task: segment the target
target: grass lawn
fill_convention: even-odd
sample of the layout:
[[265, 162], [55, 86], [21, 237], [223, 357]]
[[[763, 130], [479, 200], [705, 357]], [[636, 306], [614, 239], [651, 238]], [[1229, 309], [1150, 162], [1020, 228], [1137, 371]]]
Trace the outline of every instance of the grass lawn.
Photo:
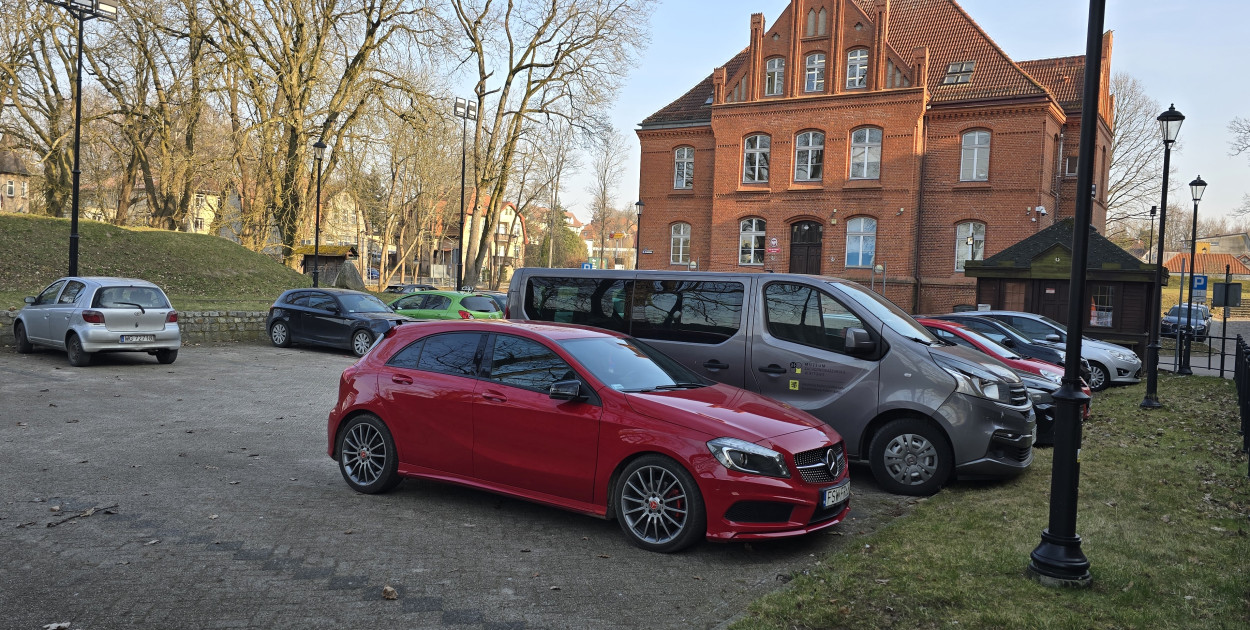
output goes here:
[[1138, 408], [1145, 386], [1113, 388], [1095, 395], [1092, 417], [1084, 427], [1077, 529], [1094, 578], [1091, 589], [1047, 588], [1025, 577], [1025, 569], [1047, 523], [1052, 450], [1039, 448], [1032, 470], [1010, 482], [961, 483], [919, 503], [912, 512], [847, 549], [821, 558], [817, 567], [796, 576], [785, 588], [756, 602], [734, 629], [879, 628], [1250, 628], [1250, 489], [1232, 382], [1215, 378], [1160, 375], [1159, 396], [1166, 408], [1148, 413]]

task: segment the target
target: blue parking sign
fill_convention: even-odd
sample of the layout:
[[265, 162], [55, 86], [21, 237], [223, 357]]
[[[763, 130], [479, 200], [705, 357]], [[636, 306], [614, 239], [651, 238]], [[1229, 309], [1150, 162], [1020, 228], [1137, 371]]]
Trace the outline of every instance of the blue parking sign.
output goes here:
[[1193, 280], [1192, 289], [1197, 292], [1205, 292], [1207, 289], [1207, 285], [1208, 277], [1204, 275], [1196, 275], [1191, 277]]
[[592, 269], [593, 267], [592, 263], [588, 262], [583, 262], [581, 265], [581, 269]]

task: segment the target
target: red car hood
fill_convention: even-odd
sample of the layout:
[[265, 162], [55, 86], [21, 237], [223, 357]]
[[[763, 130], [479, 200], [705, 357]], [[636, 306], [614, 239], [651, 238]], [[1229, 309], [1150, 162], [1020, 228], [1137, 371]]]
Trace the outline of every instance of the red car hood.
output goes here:
[[635, 412], [717, 437], [733, 437], [755, 442], [815, 427], [830, 432], [831, 428], [807, 413], [789, 406], [732, 386], [718, 384], [702, 388], [625, 394], [627, 401]]

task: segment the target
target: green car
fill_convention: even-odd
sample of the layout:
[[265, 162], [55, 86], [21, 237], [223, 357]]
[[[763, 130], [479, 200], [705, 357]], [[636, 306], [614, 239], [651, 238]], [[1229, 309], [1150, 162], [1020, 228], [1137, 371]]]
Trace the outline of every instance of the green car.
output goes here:
[[503, 319], [503, 314], [495, 301], [488, 296], [474, 293], [447, 291], [419, 291], [405, 295], [390, 302], [391, 308], [400, 314], [423, 320], [486, 319]]

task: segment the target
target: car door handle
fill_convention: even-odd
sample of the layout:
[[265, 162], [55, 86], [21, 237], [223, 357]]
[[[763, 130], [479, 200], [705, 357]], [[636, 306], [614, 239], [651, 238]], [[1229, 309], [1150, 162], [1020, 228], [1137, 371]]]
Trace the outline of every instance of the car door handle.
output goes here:
[[487, 400], [494, 402], [498, 402], [502, 403], [507, 402], [507, 398], [502, 394], [495, 392], [488, 392], [482, 392], [482, 397]]
[[788, 370], [776, 364], [771, 364], [767, 366], [761, 366], [758, 368], [760, 372], [768, 374], [785, 374]]
[[397, 384], [410, 385], [413, 383], [413, 379], [407, 375], [395, 374], [391, 378], [392, 382]]
[[705, 362], [701, 365], [706, 368], [710, 370], [720, 370], [727, 369], [731, 366], [718, 360], [713, 359]]

